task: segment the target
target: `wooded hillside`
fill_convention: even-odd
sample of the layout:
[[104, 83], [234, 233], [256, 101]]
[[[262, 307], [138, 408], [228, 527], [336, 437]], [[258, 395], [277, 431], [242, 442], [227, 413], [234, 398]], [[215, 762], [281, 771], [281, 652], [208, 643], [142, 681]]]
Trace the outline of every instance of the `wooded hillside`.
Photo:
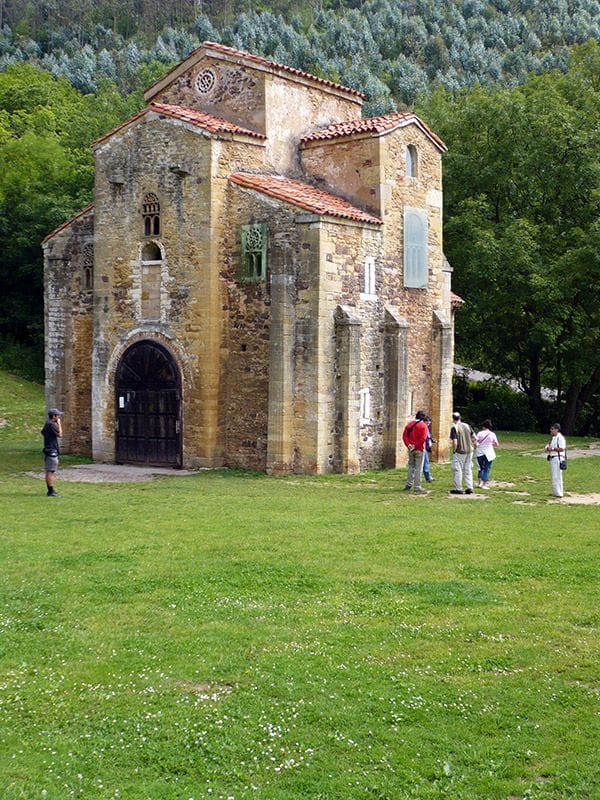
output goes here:
[[445, 162], [445, 243], [454, 271], [454, 288], [468, 300], [457, 321], [457, 350], [460, 361], [520, 380], [541, 427], [547, 422], [540, 395], [542, 385], [558, 388], [557, 409], [568, 427], [591, 430], [600, 410], [600, 335], [598, 323], [600, 174], [598, 163], [600, 102], [600, 3], [596, 0], [344, 0], [309, 0], [298, 7], [286, 0], [258, 4], [245, 0], [0, 0], [0, 274], [5, 308], [0, 323], [0, 362], [40, 376], [42, 344], [41, 238], [91, 200], [93, 178], [92, 141], [143, 106], [141, 90], [206, 39], [241, 48], [355, 88], [368, 95], [363, 113], [368, 116], [413, 107], [451, 147]]

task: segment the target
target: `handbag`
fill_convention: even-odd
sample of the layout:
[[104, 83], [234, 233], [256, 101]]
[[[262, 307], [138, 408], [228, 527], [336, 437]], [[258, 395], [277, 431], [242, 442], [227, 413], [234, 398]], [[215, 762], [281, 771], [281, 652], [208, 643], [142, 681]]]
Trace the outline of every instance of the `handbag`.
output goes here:
[[564, 454], [564, 458], [561, 459], [559, 455], [559, 462], [560, 460], [559, 466], [561, 470], [565, 471], [567, 468], [567, 450], [565, 446]]

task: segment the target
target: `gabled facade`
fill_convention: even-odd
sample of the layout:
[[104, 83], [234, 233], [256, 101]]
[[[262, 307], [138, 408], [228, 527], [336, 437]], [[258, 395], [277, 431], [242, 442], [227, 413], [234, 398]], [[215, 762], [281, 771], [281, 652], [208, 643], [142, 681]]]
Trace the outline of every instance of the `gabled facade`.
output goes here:
[[418, 407], [430, 411], [437, 440], [443, 444], [450, 411], [453, 352], [453, 308], [449, 267], [442, 254], [442, 156], [445, 144], [412, 113], [392, 114], [368, 120], [359, 118], [363, 97], [358, 92], [268, 60], [212, 43], [206, 43], [146, 92], [147, 108], [95, 142], [96, 175], [94, 204], [45, 238], [46, 359], [47, 401], [64, 409], [65, 446], [75, 452], [91, 453], [96, 460], [191, 467], [240, 466], [274, 473], [352, 471], [403, 464], [402, 427]]

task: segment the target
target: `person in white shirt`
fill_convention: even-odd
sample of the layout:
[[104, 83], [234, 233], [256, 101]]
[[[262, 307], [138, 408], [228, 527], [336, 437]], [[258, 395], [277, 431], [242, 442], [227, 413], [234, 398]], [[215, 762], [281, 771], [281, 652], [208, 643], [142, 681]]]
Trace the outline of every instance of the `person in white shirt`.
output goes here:
[[561, 469], [561, 463], [566, 457], [566, 441], [561, 432], [561, 427], [559, 423], [555, 423], [550, 426], [551, 442], [545, 446], [545, 451], [550, 465], [550, 469], [552, 489], [552, 495], [556, 497], [563, 497], [563, 473]]
[[497, 447], [499, 443], [495, 434], [492, 430], [492, 422], [488, 419], [481, 422], [481, 430], [475, 435], [475, 455], [478, 465], [478, 488], [489, 489], [488, 485], [491, 467], [493, 461], [496, 457], [495, 446]]

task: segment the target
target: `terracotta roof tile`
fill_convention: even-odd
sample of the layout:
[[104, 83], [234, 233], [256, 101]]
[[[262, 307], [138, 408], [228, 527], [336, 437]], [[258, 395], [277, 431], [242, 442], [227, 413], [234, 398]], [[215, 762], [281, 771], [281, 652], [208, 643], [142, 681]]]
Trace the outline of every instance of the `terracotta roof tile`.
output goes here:
[[348, 201], [297, 180], [275, 175], [259, 175], [244, 173], [235, 173], [230, 176], [230, 180], [238, 185], [258, 191], [269, 196], [316, 214], [337, 217], [379, 225], [383, 224], [382, 220], [352, 205]]
[[386, 115], [337, 123], [331, 125], [323, 129], [307, 135], [300, 141], [304, 143], [330, 139], [335, 139], [356, 134], [369, 133], [376, 135], [381, 135], [414, 123], [443, 153], [448, 149], [439, 137], [412, 112], [395, 112]]
[[455, 293], [451, 291], [450, 293], [451, 305], [453, 307], [457, 307], [461, 306], [466, 302], [460, 296]]
[[255, 138], [262, 139], [267, 139], [264, 134], [245, 128], [239, 125], [199, 110], [189, 107], [168, 104], [152, 103], [150, 106], [150, 110], [185, 121], [202, 128], [212, 133], [231, 133], [245, 135]]
[[76, 221], [76, 220], [85, 216], [89, 213], [94, 210], [94, 204], [92, 203], [87, 206], [83, 209], [68, 219], [52, 231], [42, 240], [42, 244], [49, 240]]
[[[266, 58], [210, 41], [205, 41], [187, 56], [183, 63], [204, 52], [215, 52], [234, 57], [247, 63], [252, 63], [310, 80], [327, 87], [343, 92], [363, 101], [366, 96], [361, 92], [326, 79], [320, 78], [311, 74], [287, 65], [272, 61]], [[153, 87], [163, 82], [170, 73], [166, 74], [152, 84], [145, 90], [145, 97], [150, 93]], [[170, 72], [176, 72], [182, 65], [178, 65]]]
[[146, 114], [152, 112], [171, 117], [197, 126], [211, 133], [220, 134], [228, 133], [248, 136], [262, 140], [267, 139], [265, 135], [199, 110], [189, 107], [169, 104], [153, 103], [96, 140], [93, 145], [98, 145]]

